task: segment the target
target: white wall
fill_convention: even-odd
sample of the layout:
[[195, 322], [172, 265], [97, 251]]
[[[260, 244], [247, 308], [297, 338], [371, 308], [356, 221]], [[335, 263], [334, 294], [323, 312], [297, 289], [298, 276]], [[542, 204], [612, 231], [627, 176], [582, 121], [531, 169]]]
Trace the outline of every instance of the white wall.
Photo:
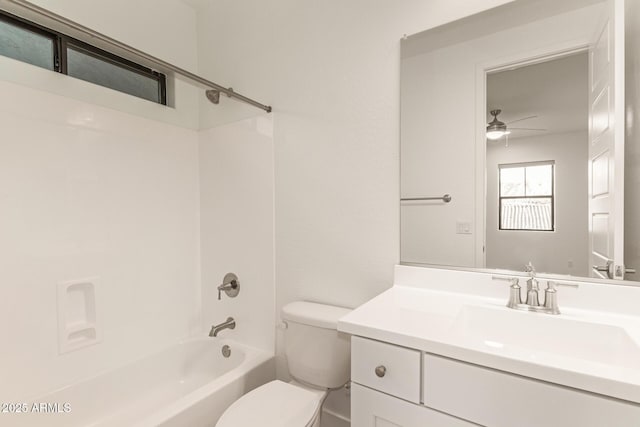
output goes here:
[[[203, 131], [199, 134], [200, 156], [202, 306], [205, 330], [226, 320], [227, 316], [233, 316], [237, 323], [235, 331], [223, 331], [221, 335], [234, 337], [247, 344], [273, 352], [275, 347], [274, 226], [274, 204], [273, 115], [262, 115]], [[240, 294], [232, 300], [223, 293], [221, 301], [217, 299], [217, 286], [222, 283], [224, 275], [229, 272], [237, 273], [240, 283]]]
[[[476, 153], [484, 140], [477, 142], [477, 102], [476, 97], [477, 71], [490, 62], [503, 61], [526, 52], [534, 53], [544, 48], [561, 45], [574, 40], [590, 40], [599, 20], [600, 5], [596, 5], [561, 14], [450, 46], [424, 52], [413, 51], [414, 56], [404, 57], [402, 63], [402, 174], [401, 179], [402, 197], [450, 193], [454, 199], [448, 204], [403, 204], [401, 210], [401, 258], [403, 262], [415, 262], [473, 267], [476, 263], [476, 238], [482, 240], [483, 221], [475, 214], [484, 201], [476, 198], [476, 183], [482, 180], [482, 171], [476, 171]], [[456, 221], [472, 222], [472, 234], [456, 234]]]
[[626, 5], [626, 49], [625, 53], [626, 67], [626, 124], [625, 159], [625, 266], [639, 270], [635, 275], [628, 275], [627, 279], [640, 281], [640, 166], [640, 24], [640, 1], [627, 0]]
[[[3, 338], [0, 356], [0, 401], [16, 401], [91, 376], [158, 350], [202, 329], [199, 307], [198, 135], [184, 119], [183, 112], [117, 94], [108, 109], [80, 96], [85, 91], [109, 98], [113, 91], [3, 58], [0, 92], [4, 101], [0, 107], [0, 235], [0, 332]], [[193, 67], [196, 63], [194, 12], [187, 7], [167, 0], [150, 9], [151, 2], [126, 2], [41, 1], [37, 3], [140, 48]], [[92, 276], [102, 278], [97, 301], [98, 328], [102, 331], [102, 342], [70, 353], [58, 354], [56, 283]], [[160, 107], [167, 122], [182, 123], [182, 128], [150, 119]], [[70, 93], [28, 88], [34, 81], [36, 87], [63, 85]], [[197, 111], [192, 107], [190, 117], [197, 117]], [[29, 74], [31, 81], [20, 80]], [[172, 35], [166, 33], [169, 22]]]
[[197, 65], [196, 17], [194, 10], [178, 0], [115, 0], [87, 2], [80, 0], [31, 0], [32, 3], [65, 17], [131, 46], [169, 62], [173, 62], [183, 68], [196, 71]]
[[[393, 264], [398, 262], [398, 199], [399, 65], [401, 37], [505, 2], [487, 0], [471, 4], [467, 1], [385, 1], [373, 3], [365, 0], [320, 2], [289, 0], [266, 2], [255, 0], [241, 2], [213, 1], [199, 15], [200, 72], [215, 76], [219, 81], [274, 107], [275, 181], [275, 220], [277, 309], [295, 299], [307, 299], [354, 307], [392, 285]], [[204, 105], [202, 123], [213, 124], [254, 113], [251, 109], [223, 98], [224, 110], [213, 119], [207, 119], [214, 107]]]
[[[588, 194], [587, 181], [588, 149], [587, 131], [586, 131], [510, 139], [508, 148], [502, 141], [489, 142], [486, 155], [487, 182], [486, 235], [486, 267], [493, 268], [515, 270], [523, 270], [526, 263], [531, 260], [537, 271], [588, 277]], [[542, 161], [555, 160], [555, 232], [546, 232], [498, 230], [498, 165], [503, 164]]]

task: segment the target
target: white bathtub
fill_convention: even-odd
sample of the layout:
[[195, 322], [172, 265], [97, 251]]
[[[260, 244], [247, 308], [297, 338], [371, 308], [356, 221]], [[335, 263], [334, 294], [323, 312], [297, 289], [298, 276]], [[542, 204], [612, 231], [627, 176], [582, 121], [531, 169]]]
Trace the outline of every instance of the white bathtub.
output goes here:
[[[144, 427], [158, 426], [169, 427], [187, 427], [214, 426], [223, 411], [240, 396], [272, 379], [274, 375], [274, 355], [232, 341], [207, 338], [190, 340], [115, 370], [53, 392], [27, 403], [45, 403], [58, 404], [59, 413], [21, 414], [9, 415], [10, 418], [0, 417], [0, 425], [4, 419], [14, 425], [55, 427], [91, 426]], [[221, 350], [225, 344], [232, 350], [229, 358], [223, 357]], [[64, 403], [69, 403], [70, 412], [65, 413]]]

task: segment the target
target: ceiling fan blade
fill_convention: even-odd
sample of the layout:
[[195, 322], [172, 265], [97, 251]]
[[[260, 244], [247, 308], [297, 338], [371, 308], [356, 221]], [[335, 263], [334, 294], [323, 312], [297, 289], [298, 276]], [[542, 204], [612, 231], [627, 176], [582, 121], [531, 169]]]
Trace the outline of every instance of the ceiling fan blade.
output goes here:
[[510, 130], [516, 130], [533, 131], [548, 131], [548, 129], [536, 128], [515, 128], [509, 127]]
[[530, 116], [514, 120], [506, 123], [507, 124], [515, 123], [517, 122], [526, 120], [539, 117], [538, 115], [534, 115]]

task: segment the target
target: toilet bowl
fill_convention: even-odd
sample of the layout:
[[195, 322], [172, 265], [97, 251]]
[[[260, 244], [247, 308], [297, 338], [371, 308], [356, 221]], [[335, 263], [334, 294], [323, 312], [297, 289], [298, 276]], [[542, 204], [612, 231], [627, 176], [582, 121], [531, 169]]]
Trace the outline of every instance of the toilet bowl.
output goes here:
[[281, 317], [286, 327], [284, 334], [284, 350], [290, 375], [294, 380], [288, 383], [279, 380], [275, 380], [261, 386], [246, 394], [236, 401], [226, 410], [218, 421], [215, 427], [319, 427], [322, 407], [329, 390], [343, 386], [350, 378], [350, 342], [348, 336], [337, 331], [337, 323], [340, 318], [348, 313], [350, 309], [309, 302], [293, 302], [283, 307]]

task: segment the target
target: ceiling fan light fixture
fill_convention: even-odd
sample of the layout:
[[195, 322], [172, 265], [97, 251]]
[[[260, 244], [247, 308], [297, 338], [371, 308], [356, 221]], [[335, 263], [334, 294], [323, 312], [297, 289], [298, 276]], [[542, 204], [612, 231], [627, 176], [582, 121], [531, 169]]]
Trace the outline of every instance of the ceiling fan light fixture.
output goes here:
[[487, 139], [492, 140], [497, 140], [510, 133], [511, 132], [499, 130], [493, 130], [491, 131], [487, 131], [486, 135]]
[[505, 123], [497, 119], [497, 115], [501, 113], [501, 110], [497, 109], [490, 112], [494, 117], [492, 121], [488, 125], [486, 128], [486, 137], [491, 140], [496, 140], [501, 138], [506, 135], [510, 134]]

